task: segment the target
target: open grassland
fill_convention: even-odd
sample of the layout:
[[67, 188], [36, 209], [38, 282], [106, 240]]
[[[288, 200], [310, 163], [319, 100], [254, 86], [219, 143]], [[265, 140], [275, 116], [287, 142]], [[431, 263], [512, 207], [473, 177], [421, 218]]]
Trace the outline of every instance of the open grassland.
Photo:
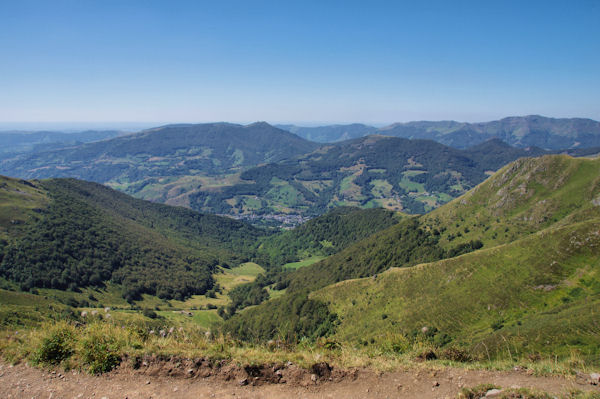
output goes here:
[[587, 362], [598, 364], [600, 357], [600, 328], [597, 311], [600, 307], [600, 218], [567, 226], [548, 229], [513, 243], [475, 252], [450, 259], [403, 269], [392, 269], [375, 277], [342, 282], [313, 293], [312, 298], [326, 302], [339, 318], [340, 322], [334, 339], [366, 345], [397, 345], [400, 350], [416, 336], [428, 337], [441, 346], [466, 350], [473, 358], [500, 357], [510, 358], [533, 357], [548, 353], [563, 359], [575, 354]]
[[281, 342], [258, 344], [253, 344], [237, 341], [221, 335], [206, 334], [201, 330], [191, 327], [175, 327], [171, 329], [159, 323], [145, 324], [118, 321], [99, 316], [90, 316], [76, 324], [64, 321], [49, 322], [34, 330], [5, 330], [0, 333], [0, 355], [5, 361], [14, 362], [27, 361], [35, 365], [76, 369], [95, 374], [111, 371], [125, 359], [133, 367], [138, 367], [143, 358], [184, 360], [189, 359], [202, 359], [213, 363], [224, 361], [244, 367], [291, 363], [309, 370], [313, 365], [325, 362], [337, 369], [368, 368], [374, 371], [390, 371], [410, 368], [416, 371], [441, 370], [446, 367], [486, 370], [510, 370], [516, 365], [534, 375], [574, 375], [575, 371], [588, 372], [596, 370], [584, 364], [575, 356], [559, 361], [550, 357], [531, 360], [500, 359], [492, 361], [459, 362], [447, 359], [438, 359], [425, 362], [419, 360], [422, 354], [431, 350], [431, 345], [424, 342], [399, 353], [391, 348], [380, 348], [333, 344], [330, 340], [307, 341], [292, 345]]
[[302, 261], [288, 263], [284, 265], [284, 268], [290, 269], [294, 269], [294, 270], [302, 267], [311, 265], [325, 258], [324, 256], [311, 256], [311, 257], [301, 260]]
[[[253, 281], [265, 269], [254, 263], [249, 262], [232, 269], [222, 269], [215, 278], [221, 288], [212, 298], [206, 295], [195, 295], [184, 301], [162, 299], [151, 295], [143, 295], [142, 299], [131, 304], [123, 298], [123, 287], [109, 283], [103, 288], [85, 288], [74, 291], [66, 291], [54, 289], [36, 289], [30, 293], [0, 289], [0, 325], [5, 328], [18, 327], [33, 327], [46, 320], [74, 317], [79, 317], [80, 312], [106, 314], [105, 308], [109, 308], [110, 315], [115, 322], [126, 323], [137, 323], [158, 321], [170, 326], [183, 326], [202, 329], [206, 331], [223, 321], [216, 311], [217, 306], [226, 306], [230, 301], [227, 293], [236, 286]], [[143, 315], [143, 310], [152, 310], [156, 315], [155, 320]], [[9, 286], [9, 282], [3, 281], [3, 286]]]
[[587, 220], [597, 216], [600, 202], [600, 164], [599, 160], [561, 156], [547, 156], [539, 158], [521, 159], [503, 168], [488, 180], [458, 199], [422, 217], [423, 223], [431, 229], [440, 232], [440, 245], [447, 248], [457, 244], [479, 239], [485, 244], [497, 244], [506, 243], [540, 230], [557, 223], [566, 224], [580, 220]]

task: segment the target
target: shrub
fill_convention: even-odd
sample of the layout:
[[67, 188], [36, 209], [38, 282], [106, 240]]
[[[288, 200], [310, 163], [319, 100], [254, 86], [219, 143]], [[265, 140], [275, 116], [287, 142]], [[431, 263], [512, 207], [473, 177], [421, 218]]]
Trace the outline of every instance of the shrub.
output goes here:
[[81, 356], [84, 363], [89, 366], [90, 373], [97, 374], [110, 371], [121, 363], [121, 355], [120, 351], [123, 345], [116, 337], [109, 332], [103, 331], [100, 325], [93, 325], [88, 330], [81, 342]]
[[71, 356], [74, 352], [74, 327], [68, 324], [63, 322], [53, 326], [48, 329], [42, 328], [41, 331], [45, 331], [45, 335], [42, 336], [40, 344], [34, 354], [34, 358], [33, 359], [35, 363], [50, 364], [58, 364]]
[[150, 309], [144, 309], [142, 313], [143, 313], [144, 316], [152, 319], [156, 319], [158, 316], [156, 312]]

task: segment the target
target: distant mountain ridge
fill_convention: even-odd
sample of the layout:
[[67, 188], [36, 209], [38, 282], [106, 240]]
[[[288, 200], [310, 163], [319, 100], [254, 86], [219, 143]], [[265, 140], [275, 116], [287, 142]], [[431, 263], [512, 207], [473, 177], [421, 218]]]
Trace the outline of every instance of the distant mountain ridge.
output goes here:
[[168, 177], [180, 175], [203, 173], [221, 173], [233, 168], [252, 166], [266, 162], [275, 162], [314, 150], [318, 145], [300, 138], [295, 135], [271, 126], [262, 121], [245, 126], [225, 123], [167, 125], [112, 139], [63, 149], [32, 154], [0, 162], [0, 174], [25, 178], [71, 177], [103, 183], [114, 180], [126, 183], [149, 177]]
[[310, 127], [305, 127], [293, 125], [274, 125], [277, 127], [295, 134], [305, 139], [321, 143], [325, 143], [341, 141], [357, 138], [376, 133], [378, 129], [372, 126], [356, 123], [354, 124], [341, 124]]
[[10, 130], [8, 131], [0, 131], [0, 157], [3, 154], [15, 154], [24, 152], [50, 150], [48, 149], [63, 147], [69, 145], [75, 145], [108, 139], [125, 134], [125, 132], [114, 130], [88, 130], [72, 133], [57, 131], [28, 131]]
[[369, 126], [356, 124], [348, 125], [333, 125], [307, 128], [291, 125], [279, 125], [283, 128], [302, 137], [306, 138], [310, 136], [312, 140], [320, 142], [334, 142], [371, 134], [377, 134], [414, 139], [430, 139], [455, 148], [466, 148], [486, 141], [495, 138], [502, 140], [510, 145], [522, 148], [534, 146], [550, 150], [558, 150], [562, 149], [596, 147], [600, 146], [600, 122], [591, 119], [579, 118], [550, 118], [537, 115], [530, 115], [519, 117], [509, 117], [494, 121], [477, 123], [471, 123], [451, 121], [416, 121], [404, 123], [396, 123], [379, 129]]

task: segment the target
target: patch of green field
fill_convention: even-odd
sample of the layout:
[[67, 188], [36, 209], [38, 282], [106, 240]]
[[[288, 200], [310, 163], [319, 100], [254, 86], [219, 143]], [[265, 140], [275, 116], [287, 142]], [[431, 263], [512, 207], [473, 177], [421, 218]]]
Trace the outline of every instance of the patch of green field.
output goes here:
[[373, 186], [371, 190], [372, 194], [377, 198], [389, 198], [392, 194], [393, 186], [386, 180], [377, 179], [370, 182], [371, 185]]
[[270, 287], [267, 287], [267, 290], [269, 294], [269, 299], [275, 299], [280, 297], [284, 295], [286, 291], [286, 289], [280, 290], [274, 290]]
[[235, 268], [229, 269], [229, 273], [238, 276], [244, 276], [255, 277], [262, 273], [266, 272], [261, 266], [253, 262], [246, 262]]
[[325, 256], [312, 256], [312, 257], [296, 262], [288, 263], [284, 265], [284, 268], [293, 269], [297, 269], [302, 267], [311, 265], [325, 258]]
[[409, 170], [409, 171], [402, 172], [404, 176], [409, 177], [416, 176], [424, 173], [428, 173], [426, 171], [418, 170]]
[[353, 182], [354, 177], [353, 174], [342, 179], [341, 183], [340, 184], [340, 192], [343, 192], [351, 190]]
[[400, 187], [408, 192], [415, 192], [420, 193], [425, 191], [424, 186], [423, 184], [415, 182], [409, 179], [407, 173], [412, 172], [410, 171], [408, 172], [404, 172], [401, 181], [398, 183]]
[[267, 192], [266, 197], [278, 204], [285, 206], [295, 206], [300, 204], [302, 196], [301, 193], [292, 186], [288, 184], [274, 186]]
[[288, 184], [286, 181], [274, 176], [271, 180], [270, 183], [271, 185], [276, 186], [280, 186]]
[[262, 203], [260, 199], [256, 197], [252, 196], [244, 196], [240, 198], [242, 198], [244, 211], [250, 211], [259, 209], [262, 207]]

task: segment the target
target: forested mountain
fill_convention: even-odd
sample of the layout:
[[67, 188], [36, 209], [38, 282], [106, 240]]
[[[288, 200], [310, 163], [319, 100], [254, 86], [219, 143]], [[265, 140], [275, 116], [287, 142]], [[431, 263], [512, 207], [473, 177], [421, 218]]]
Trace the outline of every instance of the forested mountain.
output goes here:
[[275, 162], [314, 150], [317, 144], [306, 141], [290, 133], [260, 122], [245, 126], [226, 123], [168, 125], [117, 138], [54, 151], [49, 151], [27, 155], [16, 159], [0, 162], [0, 173], [23, 178], [71, 177], [103, 183], [110, 182], [126, 186], [154, 178], [173, 178], [190, 175], [207, 175], [229, 171], [266, 162]]
[[[432, 141], [373, 135], [322, 146], [261, 122], [245, 126], [225, 123], [190, 125], [169, 125], [107, 140], [60, 149], [20, 155], [0, 162], [0, 173], [24, 178], [73, 177], [102, 183], [136, 197], [158, 202], [183, 206], [202, 212], [225, 214], [244, 219], [268, 218], [274, 215], [297, 215], [313, 217], [339, 206], [378, 207], [409, 213], [425, 213], [451, 200], [482, 181], [491, 173], [507, 163], [524, 156], [536, 156], [549, 153], [537, 147], [515, 148], [495, 138], [465, 149], [457, 149]], [[495, 124], [480, 124], [477, 138], [469, 136], [469, 143], [478, 143], [482, 137], [496, 137], [491, 132], [504, 132], [502, 138], [513, 140], [507, 132], [513, 127], [520, 127], [520, 145], [527, 142], [526, 137], [541, 137], [532, 126], [547, 126], [576, 138], [584, 128], [593, 130], [595, 123], [576, 120], [549, 120], [539, 117], [507, 118]], [[433, 132], [443, 128], [445, 138], [457, 137], [459, 123], [452, 122], [435, 124], [434, 128], [424, 122], [411, 124], [411, 132]], [[354, 135], [370, 127], [362, 125], [334, 126]], [[398, 134], [406, 124], [380, 131], [386, 134]], [[582, 155], [595, 150], [578, 148], [570, 150]], [[441, 136], [426, 136], [438, 140]], [[410, 133], [410, 137], [423, 135]]]
[[125, 134], [116, 130], [87, 130], [85, 131], [69, 133], [53, 131], [0, 131], [0, 157], [5, 158], [10, 156], [14, 156], [19, 153], [46, 151], [51, 149], [108, 139]]
[[326, 259], [287, 275], [288, 287], [284, 296], [238, 313], [226, 322], [225, 330], [244, 339], [267, 339], [275, 335], [294, 340], [301, 335], [314, 336], [334, 334], [333, 339], [358, 344], [403, 348], [415, 340], [424, 340], [472, 358], [496, 356], [508, 346], [513, 350], [528, 354], [551, 353], [568, 357], [567, 348], [575, 348], [587, 359], [598, 355], [597, 338], [600, 332], [592, 320], [595, 316], [592, 309], [599, 306], [600, 234], [600, 160], [576, 159], [565, 156], [520, 159], [503, 168], [486, 181], [461, 197], [426, 215], [403, 220], [398, 224], [365, 239]]
[[24, 289], [39, 287], [67, 289], [92, 286], [101, 287], [109, 281], [124, 286], [124, 296], [129, 300], [138, 299], [143, 292], [165, 298], [184, 298], [193, 294], [203, 294], [215, 284], [212, 275], [218, 265], [226, 267], [234, 266], [248, 260], [258, 239], [266, 233], [241, 222], [216, 216], [200, 214], [188, 209], [152, 203], [130, 197], [99, 184], [69, 179], [30, 181], [0, 178], [0, 276], [17, 283]]
[[523, 148], [534, 146], [550, 150], [556, 150], [572, 148], [600, 147], [600, 122], [589, 119], [579, 118], [551, 118], [535, 115], [521, 117], [510, 117], [495, 121], [478, 123], [471, 123], [451, 121], [419, 121], [403, 123], [397, 123], [378, 129], [363, 125], [333, 125], [307, 128], [291, 125], [279, 125], [284, 129], [309, 139], [321, 142], [333, 142], [373, 134], [377, 134], [414, 139], [429, 139], [456, 148], [464, 148], [484, 142], [490, 139], [497, 138], [513, 146]]
[[428, 140], [412, 140], [382, 136], [368, 136], [361, 138], [324, 146], [313, 152], [293, 159], [257, 167], [241, 173], [241, 180], [236, 184], [197, 191], [189, 196], [191, 208], [203, 211], [236, 215], [291, 212], [312, 215], [322, 214], [328, 209], [339, 206], [381, 207], [411, 213], [424, 213], [463, 193], [485, 179], [489, 173], [520, 157], [542, 155], [545, 151], [535, 148], [517, 149], [493, 140], [467, 150], [459, 150]]

